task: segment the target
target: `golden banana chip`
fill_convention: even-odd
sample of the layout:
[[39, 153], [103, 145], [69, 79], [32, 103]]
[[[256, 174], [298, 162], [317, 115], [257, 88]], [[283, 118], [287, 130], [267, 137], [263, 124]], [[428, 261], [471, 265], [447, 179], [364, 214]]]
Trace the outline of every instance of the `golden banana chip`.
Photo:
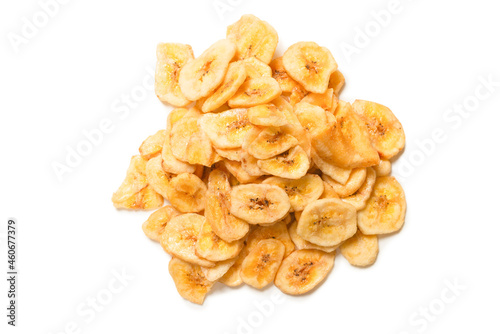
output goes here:
[[253, 78], [266, 77], [271, 77], [272, 75], [272, 71], [270, 66], [255, 57], [249, 57], [242, 60], [246, 68], [247, 77], [251, 79]]
[[295, 248], [294, 244], [290, 238], [287, 227], [287, 223], [291, 219], [285, 218], [274, 224], [271, 224], [267, 226], [258, 226], [253, 229], [248, 236], [246, 243], [247, 243], [247, 250], [250, 251], [262, 240], [272, 239], [279, 240], [285, 247], [285, 257], [289, 255]]
[[328, 88], [333, 88], [336, 95], [339, 96], [340, 92], [342, 89], [345, 83], [345, 79], [343, 74], [338, 70], [334, 72], [333, 72], [331, 76], [330, 76]]
[[276, 176], [292, 179], [299, 179], [307, 174], [310, 164], [309, 158], [303, 148], [299, 146], [295, 146], [295, 147], [269, 159], [261, 160], [257, 162], [258, 167], [264, 172]]
[[203, 304], [206, 294], [211, 290], [213, 283], [206, 278], [200, 266], [189, 263], [175, 257], [171, 259], [169, 266], [169, 272], [172, 277], [178, 292], [184, 299], [197, 304]]
[[349, 196], [353, 194], [362, 186], [366, 179], [367, 172], [367, 168], [356, 168], [351, 171], [345, 184], [341, 184], [337, 182], [328, 175], [323, 174], [323, 180], [328, 183], [341, 198]]
[[139, 148], [139, 151], [142, 157], [147, 160], [157, 155], [162, 151], [163, 143], [164, 143], [167, 131], [165, 130], [159, 130], [158, 132], [150, 136], [143, 142]]
[[273, 239], [267, 239], [265, 240], [261, 240], [250, 252], [243, 261], [240, 275], [244, 283], [260, 290], [272, 282], [273, 282], [285, 253], [285, 246], [280, 241]]
[[347, 197], [342, 198], [343, 201], [352, 205], [359, 211], [365, 207], [367, 201], [370, 196], [374, 186], [376, 178], [376, 173], [372, 168], [368, 168], [366, 174], [366, 178], [364, 182], [358, 190], [353, 194]]
[[238, 240], [230, 242], [227, 242], [220, 238], [213, 230], [210, 223], [205, 221], [202, 227], [197, 241], [195, 250], [197, 255], [202, 258], [212, 261], [222, 261], [236, 257], [243, 247], [243, 240]]
[[148, 183], [154, 190], [165, 198], [167, 198], [167, 192], [169, 180], [173, 177], [169, 173], [165, 172], [162, 166], [162, 159], [160, 155], [156, 157], [152, 158], [147, 162], [146, 167], [146, 178]]
[[175, 208], [182, 212], [188, 213], [189, 212], [194, 213], [199, 212], [205, 209], [205, 199], [207, 188], [203, 181], [194, 174], [184, 173], [174, 177], [168, 182], [167, 191], [167, 199]]
[[[316, 245], [307, 241], [301, 237], [297, 234], [297, 230], [298, 220], [294, 222], [289, 226], [289, 234], [291, 239], [295, 245], [297, 249], [315, 249], [323, 251], [328, 253], [334, 251], [340, 246], [338, 245], [327, 247]], [[301, 213], [299, 216], [299, 220], [301, 218], [300, 217]]]
[[358, 230], [356, 234], [352, 237], [343, 243], [340, 247], [341, 254], [346, 258], [351, 265], [362, 267], [368, 266], [373, 264], [376, 260], [379, 251], [378, 244], [378, 239], [377, 235], [365, 235]]
[[228, 104], [231, 108], [247, 108], [270, 102], [281, 95], [281, 90], [276, 80], [270, 77], [259, 77], [257, 78], [249, 79], [241, 85], [236, 93], [229, 99]]
[[166, 225], [172, 218], [181, 214], [180, 212], [170, 205], [166, 205], [152, 213], [148, 219], [143, 223], [142, 228], [146, 236], [155, 241], [160, 241]]

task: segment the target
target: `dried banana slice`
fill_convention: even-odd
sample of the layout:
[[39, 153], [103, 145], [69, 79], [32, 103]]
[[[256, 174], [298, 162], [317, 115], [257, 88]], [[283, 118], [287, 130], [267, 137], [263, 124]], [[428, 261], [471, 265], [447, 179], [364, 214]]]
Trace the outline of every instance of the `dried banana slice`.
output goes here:
[[234, 62], [229, 65], [226, 75], [222, 83], [213, 94], [208, 97], [203, 104], [202, 109], [203, 113], [211, 112], [217, 109], [222, 106], [236, 93], [247, 77], [245, 65], [240, 61]]
[[173, 155], [170, 144], [170, 135], [167, 134], [163, 145], [161, 157], [162, 157], [162, 166], [163, 170], [169, 173], [175, 174], [190, 173], [194, 173], [196, 168], [195, 166], [179, 160]]
[[345, 202], [350, 204], [354, 206], [358, 211], [366, 207], [366, 203], [372, 192], [375, 183], [376, 177], [376, 173], [372, 168], [368, 168], [366, 174], [366, 178], [364, 182], [361, 186], [353, 195], [341, 199]]
[[169, 180], [173, 177], [169, 173], [165, 172], [162, 166], [162, 159], [161, 155], [156, 157], [152, 158], [147, 162], [146, 167], [146, 178], [148, 183], [154, 190], [165, 198], [167, 198], [167, 192]]
[[257, 78], [249, 79], [241, 85], [236, 93], [229, 99], [228, 104], [231, 108], [247, 108], [270, 102], [281, 95], [281, 90], [279, 85], [276, 80], [270, 77], [261, 77]]
[[199, 212], [205, 209], [205, 198], [207, 187], [200, 178], [193, 174], [183, 173], [172, 178], [168, 184], [167, 191], [167, 197], [169, 202], [177, 209], [182, 212]]
[[271, 104], [264, 104], [249, 108], [248, 111], [248, 118], [251, 123], [255, 125], [262, 126], [273, 126], [277, 127], [282, 126], [287, 124], [287, 120], [285, 114], [280, 110], [274, 104], [270, 103]]
[[287, 93], [292, 93], [293, 89], [297, 87], [300, 88], [300, 84], [291, 78], [287, 73], [283, 64], [283, 57], [279, 57], [270, 62], [270, 66], [272, 70], [272, 76], [279, 84], [282, 92]]
[[[327, 182], [324, 182], [323, 180], [324, 190], [321, 196], [320, 195], [320, 199], [335, 198], [337, 199], [340, 198], [331, 185]], [[298, 219], [297, 220], [298, 222]]]
[[378, 165], [374, 166], [373, 167], [378, 177], [385, 176], [389, 176], [391, 173], [392, 169], [391, 162], [388, 160], [380, 160], [380, 162]]
[[313, 42], [299, 42], [289, 47], [283, 56], [283, 65], [290, 76], [304, 87], [307, 91], [315, 93], [323, 93], [327, 90], [330, 77], [333, 72], [337, 70], [337, 63], [328, 49]]
[[298, 295], [306, 293], [312, 290], [322, 282], [333, 268], [335, 257], [335, 252], [330, 253], [326, 253], [319, 250], [309, 249], [297, 250], [284, 259], [279, 269], [275, 279], [275, 285], [283, 292], [290, 295]]
[[163, 144], [165, 140], [166, 134], [166, 130], [160, 130], [154, 134], [150, 136], [143, 142], [139, 148], [139, 151], [142, 157], [147, 160], [153, 157], [159, 155], [162, 150]]
[[343, 185], [337, 182], [331, 178], [327, 175], [323, 174], [323, 180], [331, 185], [336, 193], [342, 198], [349, 196], [353, 194], [362, 186], [366, 179], [367, 172], [367, 168], [357, 168], [352, 170], [346, 183]]
[[330, 76], [328, 88], [333, 88], [336, 95], [339, 96], [340, 92], [342, 89], [345, 83], [345, 79], [343, 74], [338, 70], [337, 70]]
[[405, 135], [401, 124], [399, 121], [390, 109], [380, 104], [368, 101], [356, 100], [352, 105], [354, 110], [360, 117], [363, 123], [367, 128], [373, 145], [383, 159], [390, 159], [398, 154], [405, 147]]
[[142, 210], [146, 210], [155, 209], [163, 206], [164, 202], [164, 198], [160, 194], [156, 193], [150, 185], [147, 186], [123, 201], [121, 202], [114, 203], [115, 208]]
[[[289, 255], [295, 248], [294, 244], [290, 238], [287, 227], [287, 222], [291, 221], [291, 218], [285, 218], [274, 224], [266, 226], [258, 226], [253, 229], [250, 233], [246, 241], [247, 245], [247, 251], [251, 251], [261, 240], [272, 239], [279, 240], [285, 247], [285, 257]], [[288, 214], [286, 217], [290, 217]]]
[[386, 176], [377, 178], [371, 197], [368, 199], [366, 207], [358, 213], [358, 226], [362, 233], [367, 235], [392, 233], [400, 230], [404, 222], [406, 211], [406, 201], [404, 192], [401, 186], [395, 178]]
[[212, 261], [222, 261], [236, 257], [243, 247], [243, 240], [238, 240], [231, 242], [227, 242], [220, 238], [213, 230], [210, 222], [205, 221], [202, 227], [197, 241], [195, 250], [197, 255], [202, 258]]
[[260, 160], [257, 162], [258, 166], [263, 172], [276, 176], [292, 179], [299, 179], [306, 174], [310, 166], [309, 158], [304, 150], [301, 146], [295, 146], [295, 147], [270, 159]]
[[233, 109], [216, 114], [204, 114], [199, 120], [199, 125], [203, 131], [207, 134], [214, 147], [222, 149], [240, 148], [246, 135], [254, 126], [249, 122], [247, 109]]
[[378, 243], [378, 239], [377, 235], [365, 235], [358, 230], [356, 234], [352, 237], [343, 243], [340, 247], [341, 254], [347, 259], [350, 264], [354, 266], [365, 267], [373, 264], [376, 260], [379, 250]]
[[291, 93], [289, 96], [289, 101], [292, 106], [294, 106], [302, 100], [308, 93], [303, 87], [299, 85], [299, 86], [293, 88]]
[[169, 264], [169, 272], [172, 277], [178, 292], [183, 298], [193, 303], [199, 304], [203, 304], [206, 295], [211, 289], [214, 283], [206, 278], [200, 266], [189, 263], [177, 258], [172, 258]]
[[277, 186], [262, 184], [250, 184], [248, 185], [241, 185], [234, 187], [231, 192], [231, 203], [230, 212], [235, 216], [246, 221], [251, 224], [263, 224], [275, 222], [285, 217], [290, 208], [290, 201], [285, 191]]
[[345, 168], [370, 167], [378, 164], [380, 159], [378, 153], [372, 145], [365, 125], [354, 111], [349, 103], [339, 101], [339, 104], [334, 113], [337, 122], [331, 123], [323, 130], [316, 134], [313, 141], [313, 145], [317, 153], [322, 159], [339, 167]]
[[161, 245], [166, 252], [178, 258], [190, 263], [200, 265], [206, 267], [214, 267], [215, 263], [202, 258], [196, 255], [195, 249], [197, 240], [201, 230], [202, 226], [205, 221], [204, 217], [200, 215], [192, 213], [183, 214], [173, 217], [166, 226], [160, 240]]
[[323, 251], [328, 253], [331, 252], [335, 251], [338, 247], [340, 245], [337, 245], [329, 247], [325, 247], [313, 244], [300, 237], [297, 233], [297, 227], [298, 223], [299, 222], [295, 221], [289, 227], [288, 231], [291, 239], [295, 245], [297, 249], [315, 249]]
[[189, 100], [194, 101], [209, 95], [213, 91], [221, 84], [226, 74], [230, 62], [235, 54], [236, 50], [234, 43], [229, 40], [225, 39], [217, 42], [211, 46], [201, 55], [197, 58], [188, 62], [180, 71], [179, 78], [179, 85], [182, 92]]
[[258, 180], [258, 176], [254, 176], [249, 174], [242, 166], [241, 162], [232, 161], [228, 160], [224, 160], [224, 165], [227, 170], [235, 177], [240, 184], [254, 183]]
[[176, 43], [159, 43], [156, 52], [157, 56], [157, 60], [155, 76], [155, 93], [160, 100], [171, 104], [172, 105], [180, 107], [187, 105], [192, 102], [184, 96], [179, 86], [179, 75], [181, 70], [185, 64], [194, 59], [193, 51], [190, 45]]
[[310, 151], [312, 160], [316, 166], [320, 169], [322, 173], [330, 177], [337, 182], [341, 184], [346, 184], [353, 169], [347, 169], [341, 168], [327, 162], [318, 156], [314, 149]]
[[216, 265], [215, 266], [211, 268], [201, 267], [201, 269], [207, 280], [214, 282], [218, 280], [226, 274], [236, 261], [236, 258], [232, 258], [234, 259], [230, 259], [216, 263]]
[[267, 77], [271, 77], [272, 75], [272, 71], [270, 66], [255, 57], [249, 57], [242, 60], [246, 68], [247, 77], [253, 79], [251, 78]]
[[325, 110], [330, 111], [335, 110], [337, 106], [338, 102], [338, 98], [335, 94], [333, 88], [328, 88], [325, 92], [320, 94], [316, 93], [311, 93], [305, 96], [301, 101], [315, 105], [320, 107]]
[[244, 283], [258, 289], [262, 289], [269, 284], [274, 281], [276, 274], [283, 259], [285, 251], [285, 246], [280, 241], [272, 239], [265, 240], [261, 240], [250, 252], [243, 261], [240, 275]]
[[138, 155], [132, 157], [124, 180], [116, 192], [112, 195], [112, 202], [116, 205], [120, 203], [125, 201], [140, 191], [148, 185], [146, 175], [146, 166], [147, 160], [142, 157], [142, 156]]
[[245, 242], [245, 246], [237, 257], [235, 262], [223, 276], [218, 281], [230, 287], [235, 287], [243, 284], [240, 274], [243, 262], [246, 257], [249, 253], [249, 250]]
[[310, 203], [318, 199], [324, 191], [323, 181], [319, 175], [308, 174], [303, 177], [295, 180], [276, 177], [271, 177], [266, 179], [263, 184], [275, 185], [285, 190], [290, 200], [292, 211], [302, 211]]
[[233, 161], [235, 161], [242, 162], [241, 155], [243, 152], [241, 148], [225, 149], [214, 148], [217, 154], [224, 158]]
[[275, 29], [266, 22], [261, 20], [253, 15], [248, 14], [242, 16], [239, 20], [227, 28], [227, 38], [235, 43], [237, 48], [236, 55], [237, 59], [243, 59], [251, 57], [255, 57], [267, 64], [271, 61], [278, 42], [278, 35]]
[[258, 159], [268, 159], [289, 150], [298, 144], [298, 140], [293, 136], [287, 133], [278, 127], [269, 127], [260, 132], [260, 133], [246, 148], [248, 153]]
[[264, 174], [260, 168], [259, 169], [257, 162], [259, 161], [255, 157], [251, 155], [248, 152], [244, 151], [241, 154], [241, 165], [242, 169], [246, 171], [250, 176], [252, 176], [256, 177], [264, 175]]
[[144, 234], [152, 240], [159, 242], [164, 231], [165, 227], [172, 218], [181, 214], [180, 212], [170, 205], [166, 205], [152, 213], [147, 220], [143, 223], [142, 227]]
[[208, 190], [206, 198], [205, 216], [207, 221], [211, 226], [216, 235], [227, 242], [231, 242], [242, 239], [246, 236], [249, 230], [249, 226], [248, 223], [230, 214], [229, 210], [231, 198], [230, 197], [231, 186], [228, 179], [228, 175], [226, 172], [219, 170], [213, 170], [210, 174], [208, 180]]
[[338, 199], [321, 199], [309, 204], [302, 213], [297, 228], [297, 234], [304, 239], [317, 245], [329, 247], [337, 245], [346, 240], [355, 234], [357, 229], [356, 220], [356, 210], [353, 206]]
[[306, 102], [302, 101], [294, 106], [294, 111], [300, 123], [305, 130], [314, 138], [317, 133], [324, 130], [327, 126], [329, 119], [327, 115], [335, 121], [335, 117], [328, 113], [322, 108], [316, 105]]

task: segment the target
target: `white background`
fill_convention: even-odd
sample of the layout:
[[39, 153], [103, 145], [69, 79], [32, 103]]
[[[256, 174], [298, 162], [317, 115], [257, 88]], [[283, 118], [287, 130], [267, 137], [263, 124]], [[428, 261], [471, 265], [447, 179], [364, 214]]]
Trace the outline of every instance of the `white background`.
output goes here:
[[[392, 16], [389, 24], [377, 31], [371, 11], [387, 10], [390, 0], [338, 1], [277, 1], [223, 0], [230, 8], [219, 17], [212, 1], [121, 1], [74, 0], [60, 6], [58, 12], [16, 51], [8, 39], [9, 33], [21, 34], [24, 16], [30, 21], [41, 8], [36, 0], [2, 1], [0, 7], [1, 45], [0, 58], [1, 213], [2, 225], [1, 268], [6, 268], [5, 223], [8, 217], [16, 217], [19, 224], [19, 326], [7, 333], [63, 333], [75, 323], [80, 333], [326, 333], [499, 333], [500, 274], [498, 268], [500, 220], [498, 215], [500, 182], [498, 175], [500, 86], [488, 97], [478, 100], [473, 97], [482, 77], [500, 81], [499, 7], [491, 0], [458, 1], [400, 0], [400, 12]], [[146, 212], [119, 212], [112, 207], [111, 194], [123, 180], [130, 158], [147, 136], [164, 127], [169, 108], [158, 101], [151, 90], [127, 115], [114, 112], [124, 94], [138, 93], [155, 64], [155, 50], [157, 42], [181, 42], [191, 44], [197, 56], [217, 39], [225, 38], [225, 27], [250, 12], [271, 23], [280, 34], [279, 53], [296, 41], [313, 40], [331, 50], [348, 82], [340, 97], [350, 102], [357, 98], [377, 101], [390, 107], [403, 124], [407, 138], [406, 152], [393, 167], [406, 192], [409, 211], [402, 232], [381, 240], [377, 264], [367, 269], [353, 268], [339, 255], [335, 267], [323, 285], [313, 293], [302, 297], [284, 297], [269, 315], [258, 314], [254, 301], [268, 301], [277, 290], [274, 286], [260, 292], [245, 286], [234, 290], [218, 284], [201, 307], [180, 298], [167, 271], [169, 256], [142, 234], [141, 223], [150, 215]], [[53, 162], [65, 163], [68, 147], [75, 149], [85, 138], [82, 132], [96, 129], [104, 118], [113, 121], [113, 128], [78, 165], [59, 180], [53, 170]], [[88, 298], [103, 295], [114, 272], [124, 270], [133, 278], [92, 320], [76, 311]], [[367, 46], [362, 45], [351, 58], [340, 47], [353, 43], [358, 30], [368, 27], [373, 29]], [[465, 103], [479, 102], [464, 119], [445, 120], [447, 109]], [[447, 138], [424, 155], [416, 142], [428, 140], [438, 128]], [[439, 300], [448, 280], [463, 286], [453, 302], [443, 304]], [[6, 283], [1, 279], [1, 328], [5, 328]], [[243, 332], [240, 318], [247, 323], [250, 317], [263, 321]], [[429, 321], [417, 314], [430, 306], [434, 307]]]

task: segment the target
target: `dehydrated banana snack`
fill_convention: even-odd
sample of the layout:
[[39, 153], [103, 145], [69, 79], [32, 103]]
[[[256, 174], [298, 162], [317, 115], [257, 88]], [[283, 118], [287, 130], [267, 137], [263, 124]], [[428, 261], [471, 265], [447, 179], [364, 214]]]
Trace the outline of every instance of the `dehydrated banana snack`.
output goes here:
[[297, 42], [280, 55], [275, 55], [279, 35], [271, 25], [252, 15], [244, 15], [240, 20], [228, 27], [226, 38], [218, 41], [196, 58], [190, 45], [175, 43], [158, 44], [155, 89], [158, 99], [175, 107], [168, 115], [166, 127], [148, 137], [140, 146], [138, 155], [133, 156], [123, 182], [111, 198], [114, 206], [120, 209], [157, 210], [141, 225], [145, 235], [158, 243], [172, 258], [168, 267], [179, 295], [194, 303], [201, 304], [216, 281], [232, 287], [245, 284], [259, 290], [273, 283], [284, 293], [294, 295], [307, 293], [323, 282], [333, 268], [336, 254], [341, 254], [354, 266], [363, 267], [374, 264], [379, 251], [378, 236], [401, 230], [406, 215], [406, 200], [402, 187], [391, 174], [391, 162], [405, 147], [405, 135], [401, 124], [389, 108], [374, 102], [359, 100], [349, 103], [338, 98], [346, 80], [330, 51], [314, 42]]

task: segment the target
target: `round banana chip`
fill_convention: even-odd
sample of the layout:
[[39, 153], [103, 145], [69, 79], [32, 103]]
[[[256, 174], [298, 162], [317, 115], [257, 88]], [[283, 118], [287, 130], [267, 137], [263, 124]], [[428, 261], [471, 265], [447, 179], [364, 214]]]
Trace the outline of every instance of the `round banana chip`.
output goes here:
[[258, 159], [268, 159], [289, 150], [298, 144], [298, 140], [293, 136], [287, 133], [279, 127], [269, 127], [259, 133], [259, 135], [247, 146], [247, 152]]
[[346, 240], [355, 234], [357, 229], [356, 220], [356, 210], [353, 206], [338, 199], [321, 199], [310, 204], [304, 209], [298, 222], [297, 231], [298, 235], [307, 241], [321, 246], [330, 247], [335, 246]]
[[342, 198], [347, 197], [353, 194], [362, 186], [366, 179], [367, 172], [367, 168], [354, 168], [351, 172], [345, 184], [341, 184], [337, 182], [328, 175], [323, 174], [323, 180], [331, 185], [334, 190], [338, 195], [338, 196]]
[[160, 241], [166, 225], [172, 218], [181, 214], [180, 212], [170, 205], [166, 205], [152, 213], [148, 219], [143, 223], [142, 228], [146, 236], [155, 241]]
[[341, 199], [344, 200], [343, 201], [350, 204], [354, 206], [358, 211], [366, 207], [366, 203], [372, 192], [375, 183], [376, 177], [376, 173], [372, 168], [368, 168], [366, 178], [364, 182], [360, 188], [352, 195]]
[[378, 165], [374, 166], [373, 167], [378, 177], [384, 176], [388, 176], [391, 174], [392, 168], [391, 162], [388, 160], [380, 160], [380, 162]]
[[243, 247], [243, 240], [238, 240], [231, 242], [227, 242], [220, 238], [213, 230], [209, 222], [205, 221], [202, 227], [197, 241], [195, 250], [197, 255], [202, 258], [212, 261], [222, 261], [236, 257]]
[[204, 113], [211, 112], [217, 109], [222, 106], [236, 93], [238, 89], [243, 83], [247, 77], [245, 65], [240, 61], [234, 62], [229, 65], [225, 78], [220, 87], [211, 95], [203, 102], [202, 110]]
[[250, 252], [243, 261], [240, 275], [244, 283], [258, 289], [262, 289], [269, 284], [274, 281], [276, 275], [285, 253], [285, 246], [280, 241], [273, 239], [268, 239], [266, 240], [261, 240]]
[[261, 160], [257, 161], [258, 167], [264, 172], [276, 176], [292, 179], [299, 179], [307, 174], [310, 164], [309, 158], [304, 150], [301, 146], [295, 146], [295, 147], [269, 159]]
[[233, 188], [231, 192], [231, 204], [230, 211], [233, 215], [246, 221], [251, 224], [261, 224], [272, 223], [284, 218], [290, 209], [290, 202], [286, 192], [282, 189], [276, 186], [264, 184], [251, 184], [247, 185], [240, 185]]
[[246, 68], [247, 77], [251, 79], [255, 78], [264, 77], [272, 77], [272, 72], [271, 67], [257, 58], [255, 57], [249, 57], [242, 60]]
[[185, 64], [194, 59], [193, 51], [190, 45], [175, 43], [160, 43], [157, 47], [157, 60], [155, 76], [155, 93], [160, 100], [172, 104], [170, 105], [181, 107], [187, 105], [192, 102], [184, 96], [179, 86], [179, 75], [181, 70]]
[[251, 123], [255, 125], [262, 126], [273, 126], [277, 127], [282, 126], [287, 124], [287, 120], [285, 115], [278, 107], [271, 103], [269, 104], [264, 104], [249, 108], [248, 111], [248, 118]]
[[235, 54], [236, 50], [235, 44], [226, 38], [215, 43], [206, 50], [202, 55], [195, 59], [190, 61], [180, 70], [179, 79], [179, 85], [182, 92], [189, 100], [193, 101], [209, 95], [213, 91], [222, 83], [227, 71], [229, 63]]
[[390, 159], [398, 154], [405, 147], [405, 135], [401, 124], [399, 121], [390, 109], [380, 104], [368, 101], [356, 100], [353, 104], [353, 109], [360, 117], [363, 123], [367, 127], [370, 138], [373, 145], [380, 155], [382, 159]]
[[139, 151], [142, 157], [147, 160], [158, 155], [162, 150], [163, 145], [167, 132], [166, 130], [160, 130], [154, 134], [150, 136], [143, 142], [139, 148]]
[[[328, 123], [327, 113], [323, 108], [312, 104], [307, 102], [302, 101], [294, 106], [294, 111], [302, 126], [305, 130], [311, 134], [312, 138], [319, 132], [325, 129]], [[331, 117], [336, 118], [332, 115], [328, 114]]]
[[162, 155], [161, 153], [162, 161], [162, 166], [163, 170], [169, 173], [175, 174], [190, 173], [194, 173], [196, 168], [195, 166], [187, 163], [183, 161], [178, 160], [172, 153], [170, 145], [170, 135], [167, 134], [162, 150]]
[[226, 242], [231, 242], [242, 239], [246, 236], [249, 230], [249, 226], [248, 223], [230, 214], [229, 210], [230, 206], [230, 198], [231, 186], [229, 182], [228, 174], [219, 170], [213, 170], [210, 174], [208, 180], [208, 190], [206, 200], [205, 215], [207, 222], [209, 222], [215, 234]]
[[229, 259], [224, 261], [218, 262], [217, 262], [215, 266], [211, 268], [201, 267], [201, 269], [207, 280], [214, 282], [218, 280], [226, 274], [236, 261], [236, 258], [232, 258], [234, 259]]
[[199, 125], [203, 131], [207, 134], [214, 147], [224, 149], [240, 148], [246, 135], [254, 126], [249, 122], [247, 109], [233, 109], [215, 114], [204, 114], [199, 120]]
[[[297, 230], [298, 220], [297, 220], [290, 225], [288, 230], [291, 239], [295, 245], [297, 249], [315, 249], [323, 251], [328, 253], [331, 252], [335, 251], [338, 247], [339, 245], [328, 247], [319, 246], [309, 242], [300, 237], [297, 233]], [[300, 220], [300, 216], [299, 214], [299, 218]]]
[[335, 60], [328, 49], [313, 42], [300, 42], [290, 46], [283, 56], [283, 65], [290, 76], [304, 87], [307, 91], [315, 93], [323, 93], [327, 90], [331, 74], [337, 70], [337, 64]]
[[393, 177], [386, 176], [378, 178], [375, 182], [374, 188], [370, 198], [368, 200], [365, 208], [358, 213], [358, 226], [362, 233], [367, 235], [380, 234], [387, 234], [400, 230], [404, 222], [406, 211], [406, 201], [404, 192], [397, 180]]
[[203, 304], [206, 295], [211, 289], [214, 283], [206, 278], [200, 266], [189, 263], [177, 258], [172, 258], [169, 264], [169, 272], [172, 277], [178, 292], [184, 299], [197, 304]]
[[190, 263], [200, 265], [206, 267], [214, 267], [215, 263], [202, 258], [196, 255], [196, 243], [204, 222], [205, 222], [205, 218], [200, 215], [192, 213], [183, 214], [173, 217], [166, 226], [160, 240], [161, 245], [166, 252], [178, 258]]
[[249, 251], [253, 249], [261, 240], [272, 239], [279, 240], [285, 247], [285, 256], [288, 256], [295, 248], [294, 244], [290, 238], [287, 227], [287, 222], [292, 220], [286, 218], [274, 224], [266, 226], [258, 226], [253, 229], [248, 236], [246, 243], [247, 243], [247, 250]]
[[278, 35], [274, 28], [266, 22], [261, 20], [253, 15], [248, 14], [242, 16], [239, 21], [227, 27], [227, 38], [235, 43], [237, 48], [236, 57], [238, 59], [243, 59], [251, 57], [255, 57], [268, 65], [273, 57], [278, 41]]
[[365, 235], [358, 230], [356, 234], [352, 237], [343, 243], [340, 247], [341, 254], [346, 258], [351, 265], [356, 266], [363, 267], [371, 265], [375, 262], [379, 251], [378, 244], [378, 239], [377, 235]]
[[308, 174], [303, 177], [295, 180], [276, 177], [270, 177], [263, 181], [263, 184], [268, 184], [275, 185], [285, 190], [290, 200], [292, 211], [302, 211], [308, 204], [317, 200], [322, 194], [324, 190], [323, 181], [319, 175]]
[[194, 213], [199, 212], [205, 209], [205, 198], [207, 187], [200, 178], [193, 174], [184, 173], [172, 178], [168, 184], [167, 191], [167, 199], [175, 208], [182, 212], [189, 212]]
[[270, 64], [272, 71], [272, 76], [279, 84], [282, 92], [287, 93], [292, 93], [293, 89], [297, 87], [301, 88], [299, 83], [292, 79], [287, 73], [283, 64], [283, 57], [278, 57], [273, 60]]
[[275, 285], [283, 292], [290, 295], [298, 295], [306, 293], [312, 290], [322, 282], [333, 268], [335, 257], [335, 252], [327, 253], [319, 250], [309, 249], [296, 250], [284, 259], [277, 273], [275, 280]]
[[246, 108], [268, 103], [275, 99], [281, 95], [281, 90], [276, 80], [270, 77], [261, 77], [257, 78], [249, 79], [241, 85], [236, 93], [229, 99], [228, 104], [231, 108]]

